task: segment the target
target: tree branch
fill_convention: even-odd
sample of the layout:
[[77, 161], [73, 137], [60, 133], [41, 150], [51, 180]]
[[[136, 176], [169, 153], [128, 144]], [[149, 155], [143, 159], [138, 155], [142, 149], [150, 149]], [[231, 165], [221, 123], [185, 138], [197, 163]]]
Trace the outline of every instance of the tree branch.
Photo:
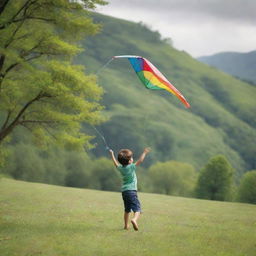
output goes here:
[[27, 126], [24, 124], [20, 124], [27, 129], [32, 133], [33, 132], [32, 129], [31, 129]]
[[[29, 19], [34, 20], [41, 20], [49, 22], [56, 21], [53, 19], [49, 19], [41, 17], [26, 16], [28, 17], [24, 17], [17, 19], [14, 20], [10, 23], [13, 23], [22, 22], [20, 21], [24, 22], [24, 21]], [[0, 29], [6, 28], [2, 26], [4, 26], [3, 24], [1, 27], [0, 25]]]
[[0, 2], [0, 16], [2, 13], [5, 9], [7, 5], [10, 0], [5, 0], [4, 2], [3, 0], [1, 4]]
[[[41, 57], [44, 53], [40, 52], [37, 53], [37, 55], [32, 56], [26, 59], [25, 57], [29, 55], [30, 54], [32, 53], [29, 51], [31, 51], [37, 48], [38, 46], [39, 48], [40, 43], [39, 43], [35, 46], [34, 47], [22, 56], [19, 56], [26, 62], [28, 62], [34, 59]], [[19, 62], [11, 64], [7, 69], [6, 69], [4, 73], [0, 74], [0, 88], [1, 90], [1, 85], [2, 81], [8, 72], [12, 70], [15, 67], [20, 64]], [[0, 59], [0, 68], [1, 66], [1, 57]]]
[[0, 54], [0, 72], [1, 72], [5, 59], [5, 55], [4, 54]]
[[2, 74], [2, 78], [4, 78], [8, 72], [19, 64], [20, 63], [14, 63], [11, 65], [6, 69], [4, 74]]
[[9, 121], [10, 117], [10, 116], [12, 112], [13, 111], [9, 110], [5, 121], [1, 128], [1, 130], [5, 129]]
[[16, 127], [19, 123], [20, 119], [24, 113], [35, 101], [39, 101], [41, 98], [46, 97], [50, 97], [47, 93], [43, 93], [41, 90], [37, 96], [25, 104], [23, 108], [22, 108], [14, 119], [8, 126], [3, 129], [1, 129], [0, 134], [0, 142]]
[[56, 19], [51, 19], [47, 18], [39, 17], [28, 16], [27, 19], [40, 20], [48, 22], [54, 22], [55, 20]]
[[[26, 1], [22, 7], [15, 13], [17, 14], [14, 14], [10, 20], [0, 26], [0, 29], [3, 29], [10, 25], [10, 24], [18, 22], [26, 19], [26, 16], [25, 15], [29, 7], [36, 3], [39, 0], [29, 0], [27, 1]], [[16, 17], [20, 16], [19, 15], [24, 9], [24, 12], [23, 17], [16, 20]]]
[[11, 43], [13, 41], [16, 34], [19, 30], [23, 24], [24, 22], [24, 21], [20, 23], [14, 31], [12, 35], [5, 45], [4, 48], [7, 48]]
[[43, 126], [44, 128], [50, 136], [51, 136], [56, 140], [58, 139], [51, 133], [47, 127]]
[[43, 123], [47, 124], [52, 123], [57, 123], [57, 121], [51, 120], [21, 120], [23, 121], [19, 121], [18, 124], [33, 123]]
[[4, 78], [4, 74], [1, 73], [1, 69], [2, 70], [5, 59], [5, 55], [0, 54], [0, 94], [1, 92], [2, 86], [2, 82]]
[[[38, 123], [38, 122], [42, 124], [42, 127], [46, 130], [46, 132], [56, 140], [58, 139], [49, 131], [48, 127], [44, 126], [43, 124], [45, 124], [45, 121], [41, 121], [37, 120], [39, 121], [31, 120], [25, 120], [28, 121], [32, 121], [32, 123]], [[26, 124], [28, 122], [20, 122], [19, 124], [26, 128], [27, 128], [32, 134], [33, 130], [29, 128]], [[57, 122], [55, 121], [48, 121], [51, 122]]]

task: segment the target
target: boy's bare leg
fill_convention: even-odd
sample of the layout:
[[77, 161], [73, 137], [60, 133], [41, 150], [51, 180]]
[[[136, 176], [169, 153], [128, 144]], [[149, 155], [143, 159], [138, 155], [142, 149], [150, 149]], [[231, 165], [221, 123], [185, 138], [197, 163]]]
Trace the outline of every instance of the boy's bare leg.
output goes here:
[[124, 212], [124, 229], [129, 229], [129, 217], [130, 213], [128, 212]]
[[134, 230], [138, 231], [138, 226], [137, 221], [140, 216], [140, 212], [134, 212], [134, 216], [131, 221], [131, 222], [133, 226]]

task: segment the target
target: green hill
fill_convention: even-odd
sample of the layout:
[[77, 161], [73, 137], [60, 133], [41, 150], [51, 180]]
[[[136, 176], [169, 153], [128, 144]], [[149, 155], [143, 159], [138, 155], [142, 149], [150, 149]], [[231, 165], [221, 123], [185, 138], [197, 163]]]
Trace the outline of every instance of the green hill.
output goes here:
[[57, 256], [84, 255], [127, 255], [153, 256], [162, 255], [179, 256], [187, 255], [196, 256], [200, 255], [215, 256], [255, 256], [255, 247], [256, 235], [255, 231], [256, 219], [255, 213], [256, 205], [199, 200], [152, 194], [139, 194], [143, 207], [144, 212], [140, 220], [140, 229], [138, 233], [131, 229], [127, 231], [122, 229], [123, 221], [123, 208], [120, 193], [69, 188], [35, 183], [30, 183], [1, 178], [0, 183], [0, 256], [51, 255]]
[[248, 81], [250, 81], [256, 84], [256, 51], [252, 51], [247, 53], [229, 52], [224, 52], [209, 56], [203, 56], [197, 59], [200, 61], [209, 65], [217, 68], [223, 71], [232, 75]]
[[[235, 78], [197, 61], [185, 52], [179, 51], [170, 46], [167, 40], [162, 40], [159, 33], [152, 31], [142, 24], [138, 24], [94, 13], [95, 22], [102, 23], [102, 32], [92, 38], [87, 38], [83, 44], [85, 51], [77, 57], [76, 62], [85, 65], [88, 71], [94, 73], [113, 56], [126, 54], [139, 55], [147, 58], [159, 68], [162, 72], [184, 95], [191, 104], [191, 109], [187, 110], [175, 97], [164, 91], [150, 91], [145, 89], [137, 78], [128, 61], [124, 59], [113, 60], [106, 68], [101, 70], [98, 74], [99, 82], [106, 92], [102, 103], [106, 106], [106, 114], [109, 118], [108, 122], [98, 128], [102, 131], [111, 147], [115, 150], [125, 147], [140, 152], [144, 146], [151, 146], [154, 152], [148, 162], [150, 164], [156, 161], [176, 160], [193, 164], [197, 168], [203, 166], [209, 158], [217, 154], [224, 154], [240, 174], [246, 170], [256, 168], [255, 156], [256, 152], [256, 134], [255, 123], [256, 104], [255, 102], [256, 88]], [[96, 156], [105, 155], [104, 146], [98, 146], [94, 151]], [[97, 145], [102, 145], [100, 139]]]

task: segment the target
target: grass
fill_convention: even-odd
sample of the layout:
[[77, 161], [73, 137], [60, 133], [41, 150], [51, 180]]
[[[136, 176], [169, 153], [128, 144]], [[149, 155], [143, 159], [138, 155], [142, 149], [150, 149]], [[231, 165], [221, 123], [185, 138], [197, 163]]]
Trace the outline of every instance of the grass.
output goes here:
[[1, 178], [0, 183], [0, 256], [44, 255], [48, 256], [67, 255], [119, 255], [153, 255], [179, 255], [250, 256], [254, 256], [256, 251], [256, 206], [247, 204], [220, 202], [151, 194], [139, 194], [143, 207], [144, 212], [139, 222], [140, 228], [139, 232], [135, 232], [132, 228], [128, 231], [123, 231], [123, 208], [120, 193], [62, 187], [35, 183], [31, 183]]

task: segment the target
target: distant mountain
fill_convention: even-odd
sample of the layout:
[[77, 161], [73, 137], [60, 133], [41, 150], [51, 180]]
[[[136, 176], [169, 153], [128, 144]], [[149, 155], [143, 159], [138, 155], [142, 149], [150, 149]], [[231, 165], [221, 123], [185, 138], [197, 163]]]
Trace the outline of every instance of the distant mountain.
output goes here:
[[[99, 84], [104, 88], [105, 93], [102, 103], [106, 106], [105, 113], [109, 120], [97, 128], [103, 133], [109, 145], [115, 152], [121, 148], [131, 148], [135, 153], [135, 159], [145, 146], [151, 146], [153, 150], [144, 164], [152, 164], [158, 161], [164, 161], [175, 160], [192, 164], [198, 169], [205, 165], [209, 158], [218, 154], [224, 154], [240, 174], [246, 170], [255, 169], [256, 141], [256, 104], [255, 99], [256, 87], [210, 67], [194, 59], [185, 52], [176, 50], [156, 32], [150, 30], [144, 25], [106, 16], [95, 14], [93, 19], [102, 25], [102, 32], [93, 37], [88, 37], [81, 44], [86, 50], [76, 58], [76, 63], [83, 65], [87, 68], [87, 72], [97, 74]], [[113, 61], [104, 69], [99, 69], [114, 55], [139, 55], [147, 58], [181, 91], [191, 105], [191, 109], [186, 109], [176, 97], [165, 91], [153, 91], [145, 89], [131, 67], [127, 59], [117, 59]], [[100, 137], [96, 134], [97, 146], [94, 152], [96, 156], [106, 156], [105, 146]]]
[[256, 51], [252, 51], [247, 53], [227, 52], [219, 53], [214, 55], [208, 56], [203, 56], [198, 58], [198, 60], [209, 65], [217, 68], [227, 73], [239, 78], [253, 83], [256, 84]]

